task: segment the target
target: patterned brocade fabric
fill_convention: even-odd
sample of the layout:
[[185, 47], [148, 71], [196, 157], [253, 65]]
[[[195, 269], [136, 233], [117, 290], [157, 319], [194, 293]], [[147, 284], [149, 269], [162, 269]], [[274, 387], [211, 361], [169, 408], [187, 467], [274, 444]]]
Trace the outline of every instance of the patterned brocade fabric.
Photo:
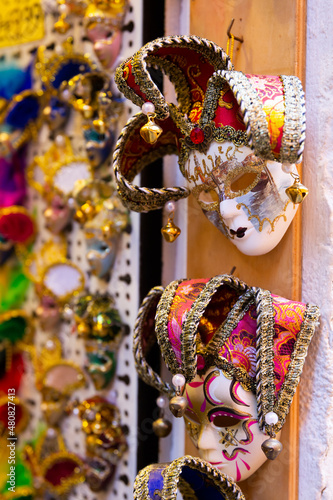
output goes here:
[[[306, 308], [305, 304], [285, 299], [276, 295], [272, 295], [272, 303], [274, 311], [274, 333], [273, 340], [275, 397], [279, 393], [286, 376], [297, 337], [302, 325]], [[256, 376], [256, 355], [257, 317], [256, 306], [252, 304], [219, 350], [219, 358], [222, 358], [232, 365], [242, 368], [254, 380]], [[170, 343], [179, 367], [182, 367], [182, 327], [188, 313], [208, 282], [208, 278], [199, 280], [191, 280], [180, 283], [173, 298], [168, 317], [168, 334]], [[240, 296], [242, 294], [226, 285], [222, 285], [213, 295], [200, 320], [198, 328], [198, 336], [205, 347], [212, 339], [217, 330], [225, 320]], [[197, 364], [197, 369], [207, 368], [205, 358], [198, 353]]]
[[255, 89], [262, 103], [262, 108], [266, 115], [268, 126], [272, 154], [277, 158], [281, 148], [283, 132], [285, 109], [283, 85], [280, 76], [251, 75], [246, 75]]

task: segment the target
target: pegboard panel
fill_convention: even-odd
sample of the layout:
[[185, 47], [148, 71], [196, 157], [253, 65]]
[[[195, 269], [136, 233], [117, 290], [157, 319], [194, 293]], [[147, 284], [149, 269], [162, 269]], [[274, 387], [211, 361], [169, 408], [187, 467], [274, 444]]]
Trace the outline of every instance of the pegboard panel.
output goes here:
[[[99, 393], [119, 406], [121, 414], [121, 422], [127, 429], [128, 450], [118, 464], [115, 476], [107, 491], [96, 493], [91, 491], [86, 484], [81, 484], [74, 489], [67, 498], [85, 500], [132, 499], [132, 486], [136, 474], [137, 410], [137, 377], [133, 361], [131, 336], [139, 305], [139, 215], [131, 212], [131, 232], [122, 235], [111, 277], [107, 282], [90, 275], [85, 255], [85, 239], [81, 229], [77, 223], [73, 222], [71, 231], [67, 232], [68, 257], [84, 271], [86, 288], [90, 293], [108, 291], [113, 296], [123, 322], [128, 325], [127, 334], [123, 339], [118, 352], [116, 374], [110, 389]], [[41, 42], [28, 43], [21, 46], [1, 50], [0, 55], [6, 61], [16, 61], [21, 68], [33, 61], [35, 51], [39, 45], [49, 46], [54, 44], [56, 51], [68, 36], [73, 36], [74, 52], [90, 53], [93, 60], [98, 62], [92, 51], [92, 45], [85, 39], [82, 19], [71, 17], [72, 29], [65, 35], [58, 35], [52, 27], [57, 17], [57, 1], [45, 0], [43, 4], [45, 15], [45, 37]], [[60, 331], [52, 332], [43, 331], [36, 320], [35, 344], [38, 349], [46, 345], [54, 334], [60, 339], [63, 347], [63, 356], [83, 367], [85, 359], [85, 349], [83, 340], [78, 337], [75, 329], [70, 321], [62, 320]], [[20, 396], [27, 406], [31, 417], [27, 428], [20, 436], [19, 447], [27, 440], [36, 436], [36, 432], [43, 420], [41, 409], [41, 397], [34, 384], [34, 373], [30, 362], [27, 362], [27, 370], [20, 392]], [[125, 21], [125, 26], [132, 26], [132, 30], [124, 31], [120, 61], [128, 57], [142, 45], [142, 0], [132, 0]], [[81, 421], [77, 416], [71, 415], [64, 418], [61, 424], [62, 433], [69, 451], [73, 451], [84, 459], [85, 453], [85, 437], [81, 429]], [[52, 234], [46, 229], [43, 214], [45, 203], [37, 193], [29, 189], [29, 207], [36, 217], [38, 234], [34, 249], [36, 253], [46, 241], [52, 238]], [[72, 111], [66, 132], [71, 139], [75, 154], [85, 154], [80, 115]], [[51, 145], [48, 127], [44, 124], [35, 142], [29, 145], [29, 162], [35, 156], [43, 155]], [[92, 396], [97, 393], [87, 374], [88, 383], [85, 388], [75, 391], [72, 397], [82, 400]], [[24, 308], [33, 315], [39, 302], [31, 286]], [[131, 104], [125, 104], [125, 110], [119, 123], [118, 136], [122, 126], [135, 111]], [[35, 88], [39, 87], [39, 79], [35, 77]], [[109, 171], [112, 175], [112, 163], [110, 159]]]

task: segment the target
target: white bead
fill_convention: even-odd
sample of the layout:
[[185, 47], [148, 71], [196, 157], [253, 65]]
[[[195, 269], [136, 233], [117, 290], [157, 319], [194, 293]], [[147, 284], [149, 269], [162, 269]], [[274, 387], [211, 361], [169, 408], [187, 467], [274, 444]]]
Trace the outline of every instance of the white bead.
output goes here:
[[61, 95], [63, 99], [63, 100], [68, 101], [70, 97], [70, 95], [71, 95], [69, 90], [68, 89], [64, 89], [61, 94]]
[[270, 411], [272, 412], [268, 412], [265, 416], [265, 421], [267, 425], [275, 425], [278, 421], [278, 415], [274, 412]]
[[71, 208], [73, 208], [75, 204], [75, 200], [71, 197], [70, 197], [67, 202], [68, 206]]
[[154, 104], [150, 102], [147, 102], [143, 104], [142, 108], [142, 112], [147, 115], [155, 112], [155, 108]]
[[283, 163], [285, 164], [282, 164], [282, 169], [284, 173], [288, 173], [287, 174], [292, 172], [294, 167], [294, 164], [287, 163]]
[[79, 413], [79, 408], [74, 408], [73, 410], [73, 414], [76, 415], [80, 414]]
[[181, 374], [177, 374], [173, 376], [172, 380], [172, 384], [173, 384], [175, 388], [180, 388], [184, 386], [185, 384], [185, 377]]
[[45, 345], [48, 350], [53, 350], [55, 346], [55, 345], [54, 341], [50, 340], [47, 340]]
[[61, 55], [63, 54], [63, 47], [59, 44], [56, 45], [54, 51], [55, 49], [56, 54]]
[[156, 403], [159, 408], [164, 408], [168, 405], [168, 401], [166, 397], [162, 395], [161, 395], [156, 399]]
[[56, 146], [60, 147], [60, 148], [64, 147], [65, 143], [65, 138], [64, 136], [59, 134], [55, 138], [55, 142]]
[[59, 10], [60, 14], [67, 15], [69, 12], [69, 8], [67, 4], [60, 4], [58, 8], [59, 8]]
[[63, 316], [65, 319], [70, 320], [73, 318], [74, 314], [73, 310], [68, 306], [65, 306], [63, 310]]
[[50, 438], [54, 438], [56, 436], [56, 432], [54, 428], [48, 428], [47, 431], [47, 436]]
[[174, 212], [175, 210], [175, 202], [171, 201], [170, 201], [166, 203], [165, 208], [166, 212], [169, 213], [169, 214]]

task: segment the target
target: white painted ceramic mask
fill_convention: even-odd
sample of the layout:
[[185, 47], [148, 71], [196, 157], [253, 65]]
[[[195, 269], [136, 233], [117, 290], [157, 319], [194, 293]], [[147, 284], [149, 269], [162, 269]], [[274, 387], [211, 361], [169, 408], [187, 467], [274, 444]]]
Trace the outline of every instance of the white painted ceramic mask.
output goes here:
[[[275, 247], [282, 238], [290, 224], [298, 207], [292, 203], [284, 191], [293, 183], [290, 173], [284, 173], [281, 163], [264, 160], [254, 155], [250, 148], [243, 146], [237, 146], [230, 142], [218, 143], [213, 140], [206, 154], [196, 151], [191, 154], [186, 167], [186, 177], [188, 178], [191, 190], [207, 218], [244, 254], [253, 256], [267, 253]], [[291, 166], [291, 171], [297, 174], [296, 166]]]
[[261, 448], [261, 444], [267, 439], [267, 435], [260, 431], [257, 416], [257, 404], [255, 396], [251, 391], [244, 390], [238, 381], [231, 379], [227, 379], [220, 369], [212, 367], [201, 377], [197, 375], [192, 382], [188, 383], [184, 394], [188, 401], [188, 406], [185, 416], [186, 428], [194, 445], [198, 448], [199, 456], [209, 462], [220, 470], [223, 474], [227, 474], [237, 481], [242, 481], [254, 473], [267, 459]]

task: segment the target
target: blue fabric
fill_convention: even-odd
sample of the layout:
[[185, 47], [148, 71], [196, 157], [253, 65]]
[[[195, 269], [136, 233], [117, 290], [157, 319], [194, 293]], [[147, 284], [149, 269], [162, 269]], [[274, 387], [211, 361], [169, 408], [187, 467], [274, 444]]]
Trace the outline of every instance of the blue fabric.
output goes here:
[[192, 469], [188, 466], [184, 466], [182, 470], [181, 476], [191, 487], [195, 492], [198, 500], [225, 500], [225, 496], [219, 491], [216, 488], [213, 484], [204, 474], [197, 470]]
[[91, 67], [88, 63], [78, 62], [73, 60], [69, 60], [58, 69], [58, 71], [54, 77], [52, 84], [55, 89], [59, 88], [62, 82], [68, 81], [75, 76], [81, 73], [83, 74], [91, 71]]
[[32, 63], [24, 69], [21, 69], [15, 65], [6, 63], [0, 63], [0, 97], [9, 100], [13, 97], [12, 96], [21, 92], [32, 88]]
[[18, 102], [14, 105], [12, 109], [7, 115], [6, 120], [6, 124], [16, 129], [24, 129], [28, 125], [29, 121], [33, 121], [37, 119], [40, 111], [40, 105], [38, 97], [35, 95], [28, 95], [23, 98], [22, 101]]

